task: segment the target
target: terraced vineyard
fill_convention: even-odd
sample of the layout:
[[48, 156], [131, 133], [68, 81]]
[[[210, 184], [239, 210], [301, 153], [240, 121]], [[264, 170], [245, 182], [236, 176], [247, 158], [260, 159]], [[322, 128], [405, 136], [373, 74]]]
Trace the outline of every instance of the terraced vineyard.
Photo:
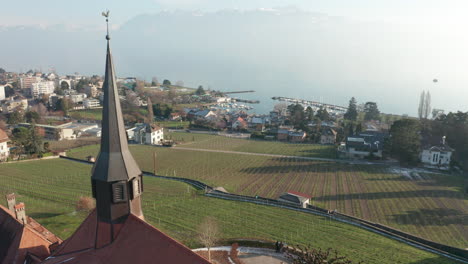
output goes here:
[[[212, 186], [222, 186], [230, 192], [275, 198], [284, 191], [293, 190], [312, 195], [314, 204], [327, 209], [336, 209], [341, 212], [384, 224], [438, 242], [462, 248], [468, 247], [468, 202], [461, 191], [463, 180], [461, 176], [453, 175], [424, 174], [411, 178], [384, 166], [352, 165], [338, 163], [234, 154], [216, 153], [142, 146], [131, 146], [131, 151], [142, 168], [149, 171], [153, 170], [152, 152], [157, 151], [157, 174], [183, 177], [200, 180]], [[72, 150], [68, 155], [79, 158], [84, 158], [89, 155], [95, 155], [98, 149], [95, 145]]]
[[[146, 177], [143, 204], [145, 217], [151, 224], [191, 247], [199, 246], [194, 238], [197, 226], [205, 216], [209, 215], [218, 219], [224, 238], [253, 238], [285, 241], [290, 244], [299, 244], [325, 248], [332, 247], [356, 260], [363, 260], [367, 263], [429, 263], [433, 264], [454, 263], [451, 261], [355, 227], [332, 221], [326, 218], [281, 209], [204, 197], [187, 185], [176, 182]], [[0, 195], [14, 191], [18, 196], [17, 200], [26, 202], [26, 212], [62, 238], [69, 237], [86, 215], [74, 212], [74, 204], [81, 195], [90, 195], [90, 170], [92, 166], [64, 160], [44, 160], [12, 164], [0, 164]]]
[[336, 158], [336, 147], [328, 145], [307, 144], [299, 143], [291, 143], [274, 141], [256, 140], [251, 140], [221, 136], [195, 133], [174, 132], [166, 135], [176, 141], [181, 143], [180, 147], [203, 149], [223, 150], [255, 153], [274, 154], [293, 156], [295, 156], [329, 158]]

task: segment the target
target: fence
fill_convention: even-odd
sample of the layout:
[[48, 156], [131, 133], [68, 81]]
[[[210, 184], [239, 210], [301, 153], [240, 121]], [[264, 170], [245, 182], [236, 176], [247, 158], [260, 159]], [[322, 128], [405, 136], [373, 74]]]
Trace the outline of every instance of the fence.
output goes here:
[[[302, 208], [302, 206], [273, 199], [256, 196], [256, 197], [234, 194], [227, 193], [215, 190], [211, 186], [199, 181], [185, 178], [156, 175], [150, 172], [142, 172], [147, 176], [170, 180], [173, 180], [186, 183], [200, 190], [205, 190], [205, 196], [234, 201], [246, 202], [288, 209], [321, 216], [328, 217], [334, 220], [360, 227], [378, 234], [397, 240], [424, 250], [456, 260], [464, 263], [468, 263], [468, 250], [453, 247], [418, 237], [396, 229], [387, 226], [372, 222], [352, 216], [336, 212], [331, 213], [327, 210], [322, 208], [310, 205], [306, 208]], [[63, 156], [59, 156], [62, 158], [89, 164], [93, 164], [93, 162], [86, 161], [74, 158]]]

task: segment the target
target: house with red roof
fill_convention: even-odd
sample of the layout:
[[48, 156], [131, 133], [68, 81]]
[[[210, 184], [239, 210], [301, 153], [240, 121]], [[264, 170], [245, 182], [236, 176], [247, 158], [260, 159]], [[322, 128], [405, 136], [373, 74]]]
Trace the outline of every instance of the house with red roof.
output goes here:
[[29, 216], [27, 216], [24, 203], [16, 203], [16, 198], [15, 194], [8, 194], [6, 197], [8, 208], [0, 205], [0, 264], [24, 264], [22, 263], [34, 264], [39, 263], [50, 255], [51, 251], [62, 241], [52, 233]]

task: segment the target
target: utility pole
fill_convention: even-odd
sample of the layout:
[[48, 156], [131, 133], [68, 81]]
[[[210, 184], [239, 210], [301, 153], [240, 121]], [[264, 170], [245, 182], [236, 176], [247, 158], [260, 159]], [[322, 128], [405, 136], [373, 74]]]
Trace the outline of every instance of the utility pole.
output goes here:
[[156, 158], [157, 156], [155, 150], [153, 153], [153, 172], [155, 176], [157, 171], [156, 168]]

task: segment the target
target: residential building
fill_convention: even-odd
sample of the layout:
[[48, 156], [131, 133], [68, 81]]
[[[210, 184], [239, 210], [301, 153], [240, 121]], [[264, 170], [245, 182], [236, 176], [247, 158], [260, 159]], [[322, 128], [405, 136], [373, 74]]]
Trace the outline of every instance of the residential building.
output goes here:
[[328, 128], [323, 129], [322, 132], [320, 139], [320, 144], [335, 144], [336, 142], [337, 132], [333, 129], [328, 127]]
[[24, 98], [16, 97], [18, 98], [11, 98], [3, 102], [1, 106], [1, 109], [3, 113], [11, 113], [14, 111], [23, 111], [27, 109], [28, 107], [28, 100]]
[[32, 97], [37, 98], [42, 95], [48, 95], [54, 93], [55, 87], [55, 83], [52, 81], [39, 81], [41, 82], [36, 82], [31, 84], [31, 96], [34, 96]]
[[144, 124], [138, 124], [133, 128], [127, 130], [128, 139], [136, 143], [140, 144], [161, 145], [164, 139], [164, 133], [163, 128], [158, 126], [154, 124], [142, 123]]
[[306, 132], [305, 132], [301, 130], [295, 130], [293, 131], [289, 131], [288, 135], [290, 143], [291, 142], [300, 143], [305, 141], [307, 135]]
[[88, 99], [83, 100], [83, 105], [84, 107], [89, 109], [91, 108], [95, 108], [100, 107], [100, 101], [97, 99], [92, 98], [88, 98]]
[[176, 121], [181, 119], [181, 117], [180, 113], [171, 113], [170, 116], [170, 120], [172, 121]]
[[[71, 122], [67, 123], [66, 123], [59, 125], [52, 125], [36, 124], [34, 125], [37, 132], [42, 137], [47, 140], [55, 140], [60, 141], [66, 139], [76, 139], [76, 136], [72, 128], [67, 128], [73, 123]], [[27, 123], [21, 123], [17, 126], [23, 127], [27, 127], [27, 128], [31, 127], [31, 124]]]
[[41, 77], [35, 76], [25, 76], [18, 79], [20, 80], [19, 84], [21, 89], [31, 89], [32, 84], [35, 83], [39, 82], [43, 79]]
[[0, 101], [5, 100], [6, 96], [5, 98], [5, 86], [0, 85]]
[[440, 168], [444, 168], [448, 169], [450, 165], [451, 159], [454, 149], [448, 146], [445, 141], [445, 137], [443, 137], [441, 144], [431, 145], [424, 147], [420, 155], [421, 161], [424, 165], [428, 166], [432, 166]]
[[4, 130], [0, 129], [0, 161], [6, 161], [10, 154], [8, 144], [9, 140], [8, 136]]
[[71, 94], [68, 96], [70, 100], [74, 103], [80, 103], [84, 101], [87, 97], [88, 96], [84, 93], [79, 93], [75, 94]]
[[340, 146], [338, 150], [339, 156], [345, 158], [369, 158], [367, 157], [382, 158], [383, 156], [383, 152], [384, 142], [388, 134], [386, 133], [375, 131], [366, 131], [360, 133], [356, 135], [347, 137], [345, 145]]
[[312, 197], [306, 194], [301, 193], [293, 191], [288, 191], [288, 192], [281, 194], [277, 200], [281, 202], [292, 203], [290, 204], [298, 205], [303, 208], [308, 208], [306, 207], [310, 204], [310, 200]]
[[248, 128], [248, 124], [242, 117], [238, 117], [232, 124], [232, 126], [231, 126], [233, 130], [239, 130], [246, 129]]
[[289, 139], [289, 135], [290, 129], [283, 128], [279, 128], [277, 131], [277, 140], [283, 141], [287, 141]]
[[93, 98], [97, 96], [98, 92], [98, 88], [94, 85], [90, 85], [92, 84], [85, 86], [85, 92], [88, 97], [92, 97]]

